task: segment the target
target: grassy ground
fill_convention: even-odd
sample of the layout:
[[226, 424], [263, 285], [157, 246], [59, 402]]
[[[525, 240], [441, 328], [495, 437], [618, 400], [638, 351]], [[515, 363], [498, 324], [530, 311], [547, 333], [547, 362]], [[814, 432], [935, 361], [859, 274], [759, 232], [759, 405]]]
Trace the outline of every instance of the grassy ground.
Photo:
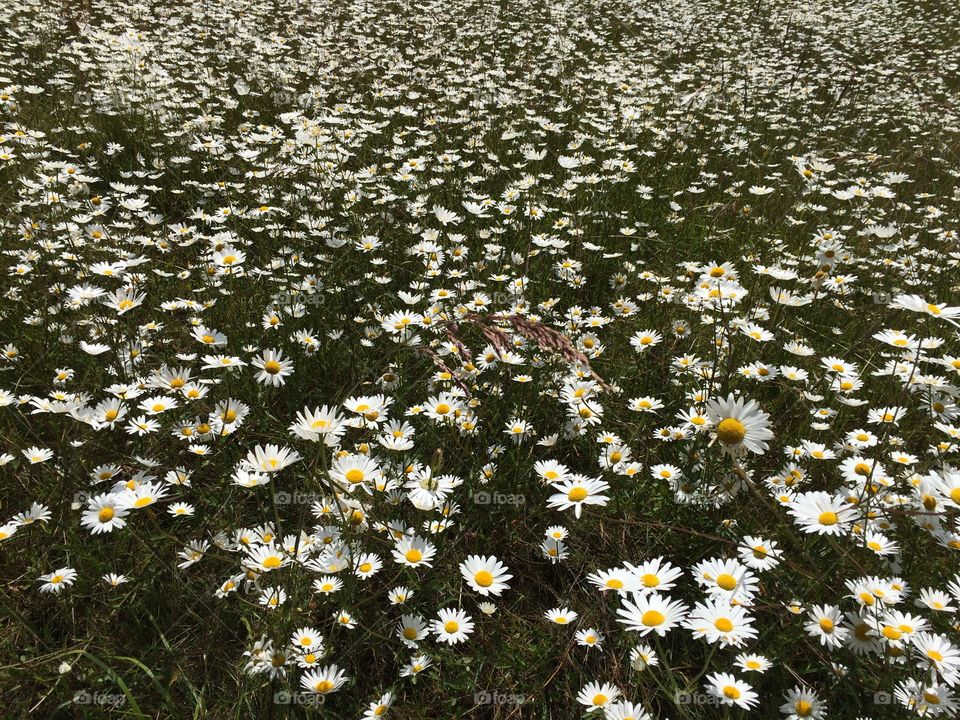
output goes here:
[[[0, 305], [0, 503], [0, 582], [0, 699], [13, 717], [358, 717], [389, 690], [395, 718], [571, 718], [588, 710], [576, 697], [589, 682], [610, 683], [654, 717], [735, 717], [749, 713], [703, 693], [711, 674], [731, 671], [759, 693], [755, 717], [776, 717], [788, 690], [805, 685], [818, 695], [809, 717], [904, 717], [906, 682], [930, 680], [917, 647], [871, 635], [867, 653], [827, 646], [804, 629], [808, 611], [826, 603], [883, 626], [897, 610], [924, 617], [927, 631], [955, 642], [951, 614], [914, 605], [922, 588], [946, 590], [956, 571], [957, 503], [938, 482], [955, 474], [957, 325], [941, 316], [889, 304], [903, 292], [951, 306], [957, 297], [957, 10], [948, 3], [632, 2], [324, 2], [26, 3], [8, 11], [0, 47], [0, 245], [5, 267]], [[706, 558], [734, 558], [748, 535], [776, 541], [782, 554], [747, 603], [759, 636], [735, 651], [696, 639], [683, 627], [641, 639], [617, 620], [623, 598], [596, 590], [589, 574], [662, 556], [685, 572], [671, 596], [691, 606], [705, 599], [690, 570]], [[342, 569], [343, 589], [333, 597], [314, 593], [306, 556], [274, 572], [249, 572], [225, 598], [215, 590], [244, 570], [237, 532], [315, 541], [335, 528], [345, 554], [376, 553], [384, 568], [368, 580]], [[734, 458], [676, 414], [730, 393], [756, 400], [769, 417], [770, 449]], [[419, 643], [434, 665], [413, 679], [399, 674], [414, 652], [399, 641], [388, 591], [401, 584], [415, 591], [404, 609], [432, 621], [441, 607], [463, 607], [477, 627], [464, 644]], [[317, 628], [350, 681], [319, 704], [303, 695], [289, 635], [305, 625]], [[96, 535], [80, 524], [89, 496], [153, 475], [167, 496], [129, 515], [127, 527]], [[805, 533], [780, 499], [793, 458], [800, 478], [793, 490], [844, 496], [853, 518], [838, 537]], [[546, 459], [609, 483], [606, 505], [558, 511], [533, 466]], [[334, 502], [329, 470], [337, 451], [376, 458], [397, 492], [345, 492]], [[469, 554], [495, 555], [514, 575], [489, 618], [459, 570]], [[342, 404], [381, 392], [393, 401], [385, 415], [414, 426], [413, 446], [399, 451], [378, 445], [379, 429]], [[240, 488], [231, 478], [249, 452], [270, 442], [294, 449], [303, 457], [257, 489]], [[297, 412], [326, 404], [357, 421], [334, 449], [290, 434]], [[402, 487], [414, 464], [464, 481], [436, 509], [416, 508]], [[433, 568], [412, 569], [395, 562], [387, 522], [437, 545]], [[909, 585], [901, 604], [862, 606], [843, 584], [863, 578]], [[258, 381], [253, 361], [266, 349], [281, 349], [294, 369], [276, 388]], [[275, 672], [247, 672], [245, 655], [262, 636], [286, 651]], [[743, 299], [718, 303], [696, 294], [722, 262]], [[119, 383], [142, 389], [113, 427], [96, 419]], [[159, 395], [178, 404], [153, 416], [158, 432], [129, 433], [140, 402]], [[589, 381], [597, 425], [561, 396], [578, 373]], [[460, 425], [416, 412], [462, 387]], [[161, 368], [189, 368], [204, 398], [154, 382]], [[556, 563], [540, 549], [548, 526], [566, 526], [569, 556]], [[69, 566], [79, 577], [60, 593], [40, 593], [38, 578]], [[129, 308], [110, 306], [82, 286], [144, 295]], [[739, 651], [762, 653], [773, 665], [763, 675], [734, 668]], [[632, 669], [629, 652], [641, 640], [657, 651], [659, 666]], [[413, 333], [393, 335], [383, 320], [397, 311], [416, 313]], [[885, 329], [939, 341], [900, 347], [873, 337]], [[178, 553], [195, 540], [210, 543], [201, 561], [180, 569]], [[240, 424], [217, 424], [218, 402], [250, 409]], [[883, 466], [852, 480], [839, 464], [864, 457]], [[806, 441], [834, 449], [835, 460], [788, 454]], [[574, 627], [551, 624], [542, 615], [561, 606], [579, 613]], [[904, 407], [900, 424], [870, 423], [869, 410]], [[635, 467], [597, 462], [610, 446], [627, 449]], [[876, 446], [854, 449], [846, 434], [863, 427], [877, 434]], [[664, 403], [658, 414], [636, 413], [629, 400], [648, 395]], [[590, 628], [606, 637], [600, 648], [579, 646], [573, 632]], [[287, 600], [274, 611], [258, 604], [267, 588], [283, 588]], [[243, 368], [203, 367], [211, 352], [244, 360]], [[630, 339], [655, 329], [663, 340], [639, 354]], [[683, 472], [681, 485], [650, 474], [665, 462]], [[889, 555], [866, 546], [868, 531], [897, 544]], [[772, 299], [773, 287], [811, 300], [795, 307]], [[675, 443], [655, 439], [658, 429], [680, 427], [689, 435]], [[205, 348], [200, 326], [225, 334], [225, 344]], [[954, 675], [944, 670], [937, 681], [950, 708]], [[102, 465], [116, 465], [117, 476], [98, 485], [91, 475]], [[857, 367], [841, 377], [821, 362], [826, 357]], [[36, 502], [50, 511], [33, 522], [17, 516]], [[760, 343], [741, 330], [752, 322], [773, 334]], [[163, 480], [179, 467], [190, 474], [189, 487]], [[334, 511], [315, 517], [312, 498], [325, 497]], [[114, 589], [100, 579], [112, 571], [130, 579]], [[333, 618], [343, 609], [358, 620], [348, 631]], [[172, 502], [189, 503], [192, 515], [171, 516]], [[783, 365], [807, 372], [799, 382], [784, 378]], [[32, 448], [50, 449], [52, 458], [31, 463]], [[531, 426], [521, 437], [508, 431], [519, 418]], [[809, 356], [788, 351], [791, 340], [806, 344]], [[916, 461], [897, 465], [892, 452], [908, 452]]]

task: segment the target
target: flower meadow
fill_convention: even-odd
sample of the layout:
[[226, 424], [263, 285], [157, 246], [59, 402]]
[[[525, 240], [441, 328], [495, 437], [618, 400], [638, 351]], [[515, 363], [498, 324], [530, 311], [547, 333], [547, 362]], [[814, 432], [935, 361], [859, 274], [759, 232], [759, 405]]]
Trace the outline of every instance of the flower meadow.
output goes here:
[[960, 712], [960, 85], [960, 7], [950, 2], [760, 0], [491, 0], [241, 0], [24, 2], [6, 8], [0, 31], [0, 636], [3, 715], [18, 718], [666, 718], [953, 718]]

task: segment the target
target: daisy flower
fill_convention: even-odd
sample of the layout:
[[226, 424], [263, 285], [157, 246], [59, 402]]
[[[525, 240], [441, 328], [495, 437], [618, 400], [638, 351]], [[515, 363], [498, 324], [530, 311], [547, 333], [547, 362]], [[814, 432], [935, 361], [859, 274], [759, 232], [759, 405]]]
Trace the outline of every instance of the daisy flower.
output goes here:
[[90, 499], [86, 510], [81, 517], [81, 525], [89, 530], [93, 534], [106, 533], [125, 526], [128, 510], [118, 507], [118, 496], [111, 493], [97, 495]]
[[404, 614], [398, 623], [397, 628], [397, 634], [401, 641], [409, 647], [413, 648], [417, 647], [418, 642], [426, 637], [428, 633], [428, 627], [425, 621], [419, 615], [409, 614]]
[[738, 647], [757, 636], [757, 632], [752, 626], [753, 621], [742, 607], [731, 605], [725, 599], [716, 599], [694, 606], [685, 623], [686, 627], [692, 631], [695, 638], [704, 638], [710, 643], [719, 643], [723, 646]]
[[578, 613], [567, 608], [563, 607], [564, 608], [556, 608], [549, 610], [544, 613], [544, 617], [549, 621], [561, 625], [567, 625], [578, 617]]
[[586, 712], [591, 712], [596, 710], [600, 710], [619, 697], [621, 693], [617, 687], [609, 683], [603, 683], [591, 682], [582, 688], [576, 698], [578, 702], [587, 708]]
[[630, 654], [630, 662], [633, 669], [638, 671], [642, 671], [649, 667], [653, 667], [658, 665], [659, 661], [655, 651], [649, 645], [643, 644], [638, 644], [631, 649]]
[[627, 626], [628, 630], [639, 632], [643, 636], [653, 632], [662, 637], [669, 631], [681, 623], [686, 616], [687, 608], [682, 602], [672, 600], [668, 597], [662, 596], [658, 593], [643, 594], [635, 593], [632, 600], [624, 598], [622, 602], [622, 607], [617, 610], [618, 622]]
[[547, 506], [563, 510], [574, 508], [575, 517], [580, 518], [584, 505], [591, 505], [604, 506], [609, 502], [609, 498], [601, 493], [609, 489], [609, 484], [599, 479], [593, 479], [580, 475], [574, 475], [569, 479], [551, 484], [558, 492], [548, 497]]
[[780, 707], [780, 712], [786, 716], [786, 720], [822, 720], [826, 715], [827, 710], [826, 705], [811, 689], [804, 687], [795, 687], [786, 694], [785, 702]]
[[724, 400], [712, 400], [706, 404], [706, 412], [713, 425], [712, 434], [727, 452], [737, 452], [742, 448], [756, 454], [762, 454], [769, 448], [767, 441], [773, 438], [773, 433], [769, 428], [769, 415], [762, 411], [755, 400], [746, 401], [731, 394]]
[[642, 594], [669, 591], [675, 587], [675, 581], [684, 573], [681, 569], [676, 567], [661, 557], [657, 557], [636, 566], [628, 562], [624, 563], [626, 570], [632, 574], [638, 585], [637, 592]]
[[736, 706], [746, 710], [749, 710], [758, 703], [758, 696], [749, 684], [728, 673], [715, 673], [708, 676], [705, 688], [708, 694], [718, 699], [721, 705]]
[[474, 625], [471, 617], [460, 608], [443, 608], [438, 613], [438, 619], [432, 622], [432, 630], [438, 641], [452, 645], [464, 642], [473, 631]]
[[839, 608], [827, 605], [817, 605], [812, 608], [808, 614], [809, 621], [803, 626], [808, 635], [819, 639], [821, 644], [830, 648], [839, 647], [847, 638], [849, 630], [842, 626], [843, 616]]
[[577, 631], [575, 635], [575, 639], [580, 646], [600, 648], [605, 637], [594, 628], [589, 628], [589, 629]]
[[846, 533], [855, 517], [855, 511], [845, 503], [845, 499], [838, 496], [832, 498], [828, 493], [821, 491], [799, 493], [789, 508], [790, 513], [805, 532], [811, 534], [842, 535]]
[[432, 560], [436, 553], [436, 547], [424, 539], [417, 536], [403, 538], [396, 543], [392, 551], [393, 559], [399, 564], [406, 565], [414, 568], [423, 566], [432, 567]]
[[343, 669], [342, 671], [336, 664], [305, 673], [301, 678], [301, 685], [306, 691], [316, 693], [322, 695], [326, 695], [337, 691], [347, 682], [348, 678]]
[[77, 573], [73, 568], [65, 567], [48, 574], [42, 576], [37, 580], [42, 583], [40, 590], [41, 593], [47, 593], [58, 594], [68, 587], [71, 586], [77, 577]]
[[756, 654], [746, 653], [742, 653], [736, 657], [735, 662], [736, 666], [743, 671], [763, 673], [772, 667], [772, 663], [764, 656]]
[[491, 595], [498, 596], [509, 587], [507, 581], [514, 577], [506, 571], [509, 569], [494, 556], [485, 557], [477, 555], [472, 555], [467, 557], [465, 561], [460, 564], [460, 573], [473, 590], [484, 596]]
[[285, 383], [285, 378], [293, 373], [293, 364], [290, 360], [283, 357], [282, 351], [269, 349], [263, 351], [261, 356], [255, 358], [251, 363], [260, 370], [255, 376], [256, 381], [267, 386], [279, 387]]

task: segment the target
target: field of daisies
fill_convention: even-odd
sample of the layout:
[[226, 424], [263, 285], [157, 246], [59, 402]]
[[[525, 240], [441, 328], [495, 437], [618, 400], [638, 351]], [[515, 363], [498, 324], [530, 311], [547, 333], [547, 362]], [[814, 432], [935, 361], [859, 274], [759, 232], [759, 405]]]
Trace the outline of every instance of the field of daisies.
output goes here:
[[0, 715], [13, 718], [346, 718], [551, 720], [955, 718], [960, 707], [960, 6], [945, 0], [662, 0], [181, 0], [25, 0], [5, 9], [0, 40]]

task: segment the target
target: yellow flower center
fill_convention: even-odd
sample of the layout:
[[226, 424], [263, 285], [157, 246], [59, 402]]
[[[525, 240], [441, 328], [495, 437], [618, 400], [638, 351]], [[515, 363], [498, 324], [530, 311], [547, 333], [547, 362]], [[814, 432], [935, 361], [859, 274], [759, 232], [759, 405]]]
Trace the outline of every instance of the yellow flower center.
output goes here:
[[742, 422], [734, 418], [725, 418], [717, 425], [717, 436], [720, 442], [727, 445], [735, 445], [740, 443], [745, 439], [746, 429]]
[[482, 587], [490, 587], [493, 583], [494, 579], [492, 574], [484, 569], [476, 573], [474, 577], [476, 584]]
[[727, 618], [718, 618], [714, 623], [715, 628], [721, 632], [730, 632], [734, 626], [732, 622]]
[[568, 493], [568, 499], [573, 502], [579, 502], [584, 500], [587, 496], [588, 492], [585, 488], [581, 487], [573, 487]]
[[656, 610], [651, 609], [645, 612], [641, 618], [641, 622], [644, 626], [653, 627], [661, 625], [666, 619], [664, 614]]
[[718, 586], [725, 590], [730, 591], [737, 587], [737, 581], [735, 577], [729, 574], [725, 573], [717, 576], [716, 582]]
[[897, 640], [902, 637], [902, 633], [899, 629], [889, 625], [883, 627], [882, 634], [888, 639], [893, 640]]
[[660, 583], [659, 578], [656, 574], [648, 573], [642, 576], [641, 579], [642, 582], [645, 587], [650, 588], [657, 587]]

